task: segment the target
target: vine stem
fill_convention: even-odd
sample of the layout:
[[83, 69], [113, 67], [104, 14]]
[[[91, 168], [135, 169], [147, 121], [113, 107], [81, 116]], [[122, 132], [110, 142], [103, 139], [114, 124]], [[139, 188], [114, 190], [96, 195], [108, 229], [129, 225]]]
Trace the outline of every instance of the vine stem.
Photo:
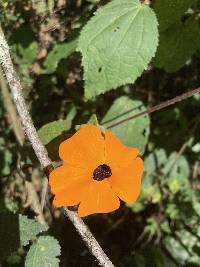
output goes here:
[[139, 117], [149, 114], [154, 113], [152, 112], [158, 111], [169, 106], [174, 105], [174, 104], [182, 101], [193, 96], [193, 95], [198, 94], [200, 93], [200, 88], [199, 88], [192, 90], [174, 98], [163, 102], [159, 104], [147, 109], [147, 110], [141, 112], [127, 118], [119, 121], [115, 123], [114, 123], [107, 127], [108, 129], [112, 128], [136, 118]]
[[[2, 29], [0, 24], [0, 62], [10, 88], [14, 103], [16, 107], [24, 130], [41, 165], [47, 173], [53, 168], [51, 160], [49, 159], [47, 151], [41, 141], [33, 124], [33, 122], [28, 110], [22, 91], [23, 90], [21, 85], [20, 80], [14, 68], [10, 55], [9, 51], [9, 47], [6, 40]], [[84, 242], [90, 251], [96, 258], [100, 266], [107, 267], [114, 267], [114, 266], [102, 249], [88, 228], [84, 223], [81, 218], [78, 217], [77, 213], [64, 208], [64, 213], [71, 221]]]

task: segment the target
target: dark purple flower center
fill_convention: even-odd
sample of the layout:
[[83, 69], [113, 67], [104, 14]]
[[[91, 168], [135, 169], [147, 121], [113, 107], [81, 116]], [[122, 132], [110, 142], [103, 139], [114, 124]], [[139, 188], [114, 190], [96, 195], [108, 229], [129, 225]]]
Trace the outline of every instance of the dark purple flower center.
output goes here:
[[112, 174], [111, 168], [107, 165], [105, 164], [101, 164], [103, 165], [100, 165], [94, 170], [93, 175], [93, 179], [99, 181], [101, 181], [105, 179], [106, 178], [110, 177]]

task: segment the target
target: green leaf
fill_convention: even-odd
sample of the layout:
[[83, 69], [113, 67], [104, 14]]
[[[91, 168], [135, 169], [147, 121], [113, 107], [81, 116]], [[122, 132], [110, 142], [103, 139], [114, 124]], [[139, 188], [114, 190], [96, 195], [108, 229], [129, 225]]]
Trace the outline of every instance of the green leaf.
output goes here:
[[89, 99], [117, 87], [127, 84], [133, 83], [142, 73], [147, 67], [156, 50], [158, 42], [158, 34], [156, 17], [153, 11], [148, 6], [141, 4], [139, 0], [114, 0], [109, 3], [97, 11], [95, 15], [85, 26], [81, 33], [77, 50], [82, 53], [82, 64], [84, 68], [85, 92], [85, 97]]
[[160, 202], [161, 198], [161, 193], [159, 188], [157, 184], [150, 186], [145, 189], [143, 195], [144, 197], [148, 199], [151, 198], [151, 202], [155, 204]]
[[49, 74], [55, 72], [57, 68], [58, 64], [61, 60], [62, 59], [64, 59], [71, 55], [76, 49], [77, 45], [77, 39], [74, 40], [67, 43], [60, 44], [56, 44], [53, 48], [49, 53], [44, 62], [45, 72]]
[[180, 243], [175, 240], [174, 238], [170, 237], [166, 237], [163, 241], [164, 244], [167, 249], [174, 258], [183, 266], [186, 260], [189, 256], [188, 252], [182, 247]]
[[91, 124], [94, 125], [98, 127], [99, 125], [99, 124], [96, 114], [92, 114], [92, 115], [88, 121], [87, 124]]
[[199, 26], [197, 21], [192, 20], [185, 23], [186, 24], [180, 23], [174, 25], [170, 28], [163, 32], [160, 36], [160, 43], [157, 51], [156, 56], [153, 62], [154, 65], [159, 68], [162, 68], [169, 72], [174, 72], [178, 70], [185, 65], [187, 61], [191, 58], [196, 51], [199, 44], [200, 38], [200, 31]]
[[0, 174], [1, 176], [8, 175], [10, 174], [11, 170], [11, 166], [13, 162], [13, 155], [10, 150], [6, 149], [4, 149], [3, 154], [1, 150], [0, 151]]
[[43, 144], [46, 145], [52, 141], [54, 139], [60, 135], [64, 132], [68, 131], [71, 127], [72, 121], [76, 114], [76, 112], [75, 108], [72, 108], [72, 109], [65, 120], [59, 119], [61, 120], [51, 122], [46, 124], [40, 128], [38, 132], [39, 136], [42, 141]]
[[47, 237], [40, 237], [35, 244], [33, 244], [27, 254], [27, 255], [25, 263], [25, 267], [59, 267], [59, 259], [57, 258], [60, 254], [60, 250], [61, 250], [60, 246], [57, 240], [50, 236], [45, 236]]
[[188, 9], [190, 7], [191, 7], [194, 2], [194, 0], [155, 0], [153, 4], [153, 8], [157, 16], [159, 24], [159, 30], [162, 31], [166, 30], [169, 26], [174, 25], [175, 22], [180, 21], [180, 20], [183, 15]]
[[[150, 129], [150, 120], [148, 115], [140, 117], [130, 120], [117, 126], [113, 127], [110, 129], [122, 142], [125, 145], [139, 148], [141, 153], [143, 153], [148, 140]], [[146, 110], [142, 102], [137, 100], [133, 100], [126, 96], [123, 96], [117, 99], [116, 99], [108, 111], [101, 122], [101, 124], [106, 128], [111, 125], [127, 118], [145, 110]]]
[[71, 127], [71, 122], [67, 120], [61, 120], [60, 118], [60, 120], [45, 124], [42, 128], [40, 128], [38, 132], [39, 136], [42, 141], [43, 144], [45, 145], [49, 143], [55, 138], [61, 134], [65, 131], [69, 130]]
[[28, 219], [26, 216], [17, 214], [9, 213], [4, 213], [0, 214], [0, 241], [1, 239], [0, 246], [0, 258], [4, 258], [8, 256], [13, 252], [16, 251], [19, 247], [27, 245], [31, 239], [35, 238], [38, 234], [44, 231], [47, 231], [48, 227], [47, 225], [43, 225], [39, 223], [33, 219]]
[[[176, 234], [178, 238], [182, 241], [182, 243], [187, 249], [190, 253], [190, 255], [188, 259], [186, 260], [189, 260], [194, 263], [198, 263], [199, 265], [200, 259], [200, 255], [196, 254], [198, 253], [200, 248], [200, 244], [198, 235], [196, 236], [193, 235], [189, 232], [183, 229], [184, 230], [177, 231]], [[193, 250], [193, 249], [196, 245], [196, 249]]]
[[172, 193], [175, 194], [181, 189], [181, 186], [178, 180], [177, 179], [173, 179], [171, 183], [169, 184], [169, 188]]
[[166, 208], [166, 213], [170, 219], [174, 220], [175, 219], [179, 216], [179, 211], [177, 205], [176, 205], [172, 203], [170, 204], [168, 204]]
[[21, 215], [19, 215], [20, 237], [20, 240], [21, 246], [24, 246], [28, 244], [30, 240], [31, 240], [40, 233], [48, 230], [48, 225], [42, 224], [33, 219], [29, 219], [25, 216]]
[[200, 153], [200, 142], [197, 143], [192, 146], [192, 151], [195, 153]]
[[148, 188], [152, 188], [153, 183], [156, 178], [157, 172], [158, 174], [158, 169], [159, 169], [166, 164], [167, 160], [168, 160], [166, 152], [164, 149], [157, 148], [155, 149], [154, 149], [152, 153], [145, 157], [144, 164], [145, 165], [143, 179], [143, 186], [144, 190], [147, 190]]
[[188, 183], [188, 179], [190, 172], [190, 168], [187, 159], [183, 156], [178, 155], [176, 152], [173, 152], [169, 157], [162, 171], [164, 175], [168, 176], [168, 180], [167, 180], [170, 186], [172, 185], [170, 185], [175, 179], [179, 184], [180, 185], [186, 184]]
[[29, 65], [32, 64], [32, 63], [35, 59], [37, 55], [38, 51], [38, 46], [37, 42], [34, 41], [30, 43], [28, 47], [25, 47], [25, 48], [21, 45], [18, 46], [19, 52], [21, 54], [22, 58], [20, 64], [25, 64]]
[[138, 201], [132, 204], [128, 203], [130, 204], [126, 204], [127, 207], [131, 208], [131, 209], [134, 213], [138, 213], [142, 211], [144, 209], [144, 205]]
[[145, 227], [145, 231], [151, 235], [152, 236], [158, 232], [159, 228], [159, 226], [157, 220], [153, 217], [151, 217], [147, 219], [147, 225]]

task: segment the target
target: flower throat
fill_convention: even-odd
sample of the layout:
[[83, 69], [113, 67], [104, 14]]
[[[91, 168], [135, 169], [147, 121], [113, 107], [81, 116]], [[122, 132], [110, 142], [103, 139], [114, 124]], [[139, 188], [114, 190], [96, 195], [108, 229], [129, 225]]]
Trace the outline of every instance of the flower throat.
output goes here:
[[112, 174], [111, 168], [107, 165], [105, 164], [101, 164], [103, 165], [100, 165], [94, 170], [93, 175], [93, 179], [99, 181], [101, 181], [105, 179], [106, 178], [110, 177]]

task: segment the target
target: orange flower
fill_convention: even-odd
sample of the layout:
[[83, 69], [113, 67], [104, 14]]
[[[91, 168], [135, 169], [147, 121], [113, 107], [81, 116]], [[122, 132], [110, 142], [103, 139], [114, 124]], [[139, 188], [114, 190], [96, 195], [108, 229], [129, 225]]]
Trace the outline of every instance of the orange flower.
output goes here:
[[105, 213], [113, 211], [119, 208], [120, 204], [119, 198], [124, 201], [131, 203], [136, 201], [141, 189], [141, 178], [143, 171], [143, 162], [141, 158], [137, 156], [139, 152], [138, 149], [124, 146], [120, 142], [110, 131], [106, 130], [104, 135], [97, 126], [87, 125], [75, 133], [71, 138], [61, 143], [59, 150], [59, 155], [63, 162], [63, 166], [56, 168], [50, 175], [50, 183], [51, 189], [55, 196], [52, 204], [56, 207], [79, 205], [78, 212], [79, 216], [86, 216], [95, 213]]

